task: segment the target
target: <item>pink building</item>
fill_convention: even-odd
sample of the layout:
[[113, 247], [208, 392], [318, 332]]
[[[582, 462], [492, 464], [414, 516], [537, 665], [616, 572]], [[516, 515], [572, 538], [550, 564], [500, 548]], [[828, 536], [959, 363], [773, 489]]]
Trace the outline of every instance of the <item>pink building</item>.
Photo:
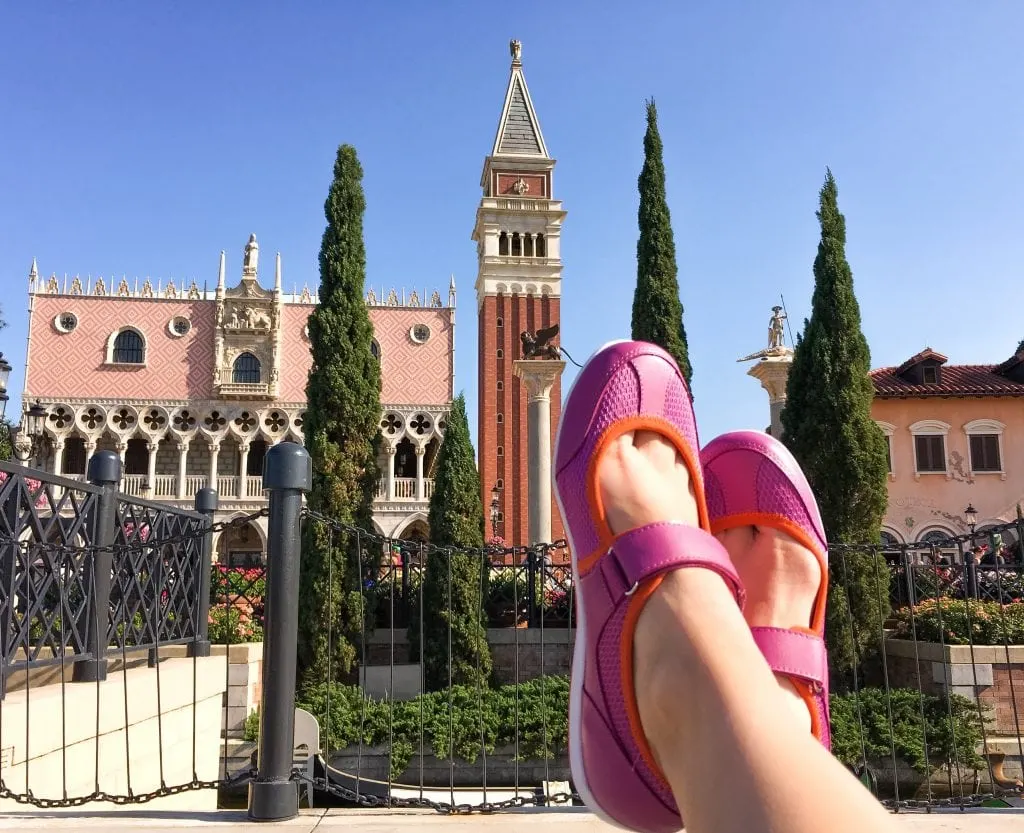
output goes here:
[[[1024, 445], [1024, 350], [996, 365], [950, 365], [946, 357], [928, 348], [898, 366], [875, 369], [870, 373], [876, 390], [871, 414], [889, 439], [889, 502], [882, 539], [894, 542], [929, 542], [968, 532], [965, 510], [970, 504], [977, 510], [977, 530], [1015, 520], [1017, 503], [1024, 502], [1024, 459], [1019, 452]], [[1003, 533], [1004, 544], [1012, 544], [1017, 536]]]
[[[266, 448], [284, 440], [300, 442], [310, 357], [306, 323], [316, 301], [308, 289], [289, 295], [283, 291], [281, 257], [276, 257], [272, 290], [260, 285], [259, 247], [253, 234], [245, 248], [240, 280], [229, 287], [223, 251], [215, 291], [147, 280], [41, 278], [34, 262], [29, 278], [30, 318], [23, 408], [39, 401], [48, 413], [39, 467], [70, 477], [83, 477], [91, 454], [104, 448], [118, 452], [124, 463], [123, 492], [190, 506], [198, 489], [209, 485], [220, 493], [219, 520], [249, 513], [266, 504], [260, 481]], [[379, 531], [397, 537], [424, 538], [433, 471], [453, 391], [454, 281], [443, 299], [440, 291], [369, 291], [366, 300], [375, 335], [373, 349], [382, 366], [381, 478], [373, 516]], [[214, 542], [222, 560], [254, 560], [265, 552], [265, 526], [257, 521]]]

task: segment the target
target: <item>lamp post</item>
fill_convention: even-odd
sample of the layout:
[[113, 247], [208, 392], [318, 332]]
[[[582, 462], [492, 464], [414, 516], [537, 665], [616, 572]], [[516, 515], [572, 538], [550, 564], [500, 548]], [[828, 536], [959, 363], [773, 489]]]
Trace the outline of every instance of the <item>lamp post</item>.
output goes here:
[[973, 535], [975, 532], [978, 516], [978, 512], [970, 502], [964, 511], [965, 520], [969, 528], [971, 534]]
[[26, 464], [40, 454], [45, 423], [48, 413], [46, 407], [37, 399], [23, 415], [21, 426], [17, 431], [12, 427], [12, 443], [15, 455], [19, 461]]
[[965, 520], [969, 528], [971, 536], [970, 544], [965, 555], [965, 567], [967, 583], [968, 598], [978, 598], [977, 575], [977, 567], [974, 549], [974, 536], [976, 528], [978, 513], [970, 502], [964, 511]]
[[501, 490], [496, 483], [491, 491], [490, 514], [490, 518], [492, 530], [492, 537], [497, 538], [498, 521], [500, 516], [500, 500]]
[[8, 383], [12, 367], [0, 351], [0, 420], [5, 419], [7, 404], [9, 400], [8, 389]]

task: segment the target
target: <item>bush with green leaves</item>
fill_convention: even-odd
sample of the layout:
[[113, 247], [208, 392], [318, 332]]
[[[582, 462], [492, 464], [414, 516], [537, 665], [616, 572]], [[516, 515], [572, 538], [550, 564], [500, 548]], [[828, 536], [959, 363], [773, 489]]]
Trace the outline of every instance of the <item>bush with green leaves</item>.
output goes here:
[[[421, 724], [427, 749], [438, 759], [475, 763], [484, 748], [489, 756], [498, 748], [516, 745], [517, 736], [519, 760], [553, 759], [567, 750], [569, 682], [566, 676], [548, 676], [494, 689], [483, 686], [455, 686], [449, 691], [430, 692], [409, 701], [391, 702], [377, 701], [364, 697], [358, 687], [339, 684], [322, 684], [306, 689], [296, 704], [313, 714], [320, 722], [323, 749], [338, 750], [361, 743], [367, 746], [386, 746], [391, 739], [391, 774], [396, 778], [403, 772], [419, 749]], [[256, 741], [258, 734], [258, 716], [255, 711], [246, 722], [246, 739]]]
[[[894, 745], [897, 757], [922, 775], [937, 767], [951, 763], [982, 770], [986, 765], [975, 751], [983, 737], [981, 721], [977, 705], [965, 697], [951, 695], [948, 705], [944, 697], [920, 694], [916, 689], [891, 689], [888, 694], [882, 688], [866, 688], [856, 692], [832, 695], [830, 699], [832, 742], [832, 753], [843, 763], [850, 766], [860, 764], [866, 754], [868, 761], [890, 761]], [[927, 759], [924, 753], [927, 729]], [[890, 708], [892, 712], [891, 729], [889, 718]], [[922, 727], [922, 708], [925, 721]]]
[[[515, 746], [518, 735], [518, 760], [553, 759], [567, 750], [569, 682], [566, 676], [547, 676], [495, 689], [458, 685], [450, 691], [429, 692], [412, 700], [392, 703], [365, 698], [358, 687], [334, 683], [311, 687], [299, 697], [297, 705], [313, 714], [320, 721], [323, 749], [337, 751], [362, 743], [369, 747], [387, 747], [391, 739], [391, 776], [397, 778], [419, 750], [421, 724], [427, 752], [439, 759], [475, 763], [481, 753], [481, 727], [488, 756], [503, 747]], [[847, 766], [861, 763], [863, 750], [870, 760], [889, 760], [895, 743], [897, 757], [922, 774], [953, 760], [977, 769], [985, 766], [975, 751], [983, 736], [976, 704], [955, 694], [947, 705], [945, 698], [928, 695], [922, 697], [928, 746], [927, 763], [924, 754], [925, 733], [921, 726], [922, 698], [915, 689], [892, 689], [888, 697], [882, 688], [865, 688], [856, 693], [831, 695], [832, 753]], [[259, 716], [254, 711], [246, 721], [246, 740], [258, 740]], [[888, 709], [892, 709], [894, 731], [890, 730]]]
[[997, 602], [943, 598], [927, 600], [911, 608], [902, 608], [894, 614], [896, 637], [921, 641], [959, 645], [971, 644], [982, 645], [1024, 644], [1024, 601], [1001, 605]]

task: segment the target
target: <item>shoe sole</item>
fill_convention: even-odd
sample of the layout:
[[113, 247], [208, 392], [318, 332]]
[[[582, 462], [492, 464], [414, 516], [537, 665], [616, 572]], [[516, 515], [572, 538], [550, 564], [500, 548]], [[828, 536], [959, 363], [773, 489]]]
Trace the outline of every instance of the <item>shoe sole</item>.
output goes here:
[[[569, 746], [571, 770], [576, 788], [584, 804], [605, 823], [623, 830], [631, 830], [606, 814], [592, 794], [586, 781], [581, 738], [581, 725], [579, 721], [583, 702], [583, 684], [585, 672], [587, 636], [585, 612], [582, 604], [577, 603], [577, 615], [575, 645], [570, 679], [569, 734]], [[574, 586], [579, 599], [580, 579], [577, 552], [556, 481], [554, 490], [557, 504], [562, 517], [571, 552], [571, 567]], [[630, 341], [624, 338], [607, 342], [593, 352], [583, 364], [584, 369], [595, 356], [613, 345]], [[562, 428], [566, 421], [562, 418], [556, 433], [554, 456], [557, 461]], [[568, 402], [581, 374], [578, 374], [564, 400]]]

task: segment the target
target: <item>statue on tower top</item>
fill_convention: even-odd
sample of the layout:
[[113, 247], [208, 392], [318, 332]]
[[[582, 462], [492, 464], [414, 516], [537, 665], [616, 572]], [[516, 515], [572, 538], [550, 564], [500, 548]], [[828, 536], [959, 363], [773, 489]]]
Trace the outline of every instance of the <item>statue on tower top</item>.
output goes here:
[[244, 251], [243, 266], [243, 277], [257, 278], [259, 248], [254, 232], [250, 237]]
[[770, 320], [769, 331], [769, 349], [777, 349], [784, 347], [784, 327], [783, 322], [787, 317], [781, 306], [776, 305], [772, 307], [772, 316]]
[[785, 345], [784, 332], [784, 321], [788, 318], [782, 306], [777, 305], [772, 307], [772, 315], [769, 322], [768, 347], [764, 349], [737, 360], [739, 362], [744, 362], [756, 360], [779, 359], [791, 360], [793, 353], [793, 348]]
[[510, 52], [514, 64], [521, 64], [522, 44], [518, 39], [512, 39], [509, 44]]

